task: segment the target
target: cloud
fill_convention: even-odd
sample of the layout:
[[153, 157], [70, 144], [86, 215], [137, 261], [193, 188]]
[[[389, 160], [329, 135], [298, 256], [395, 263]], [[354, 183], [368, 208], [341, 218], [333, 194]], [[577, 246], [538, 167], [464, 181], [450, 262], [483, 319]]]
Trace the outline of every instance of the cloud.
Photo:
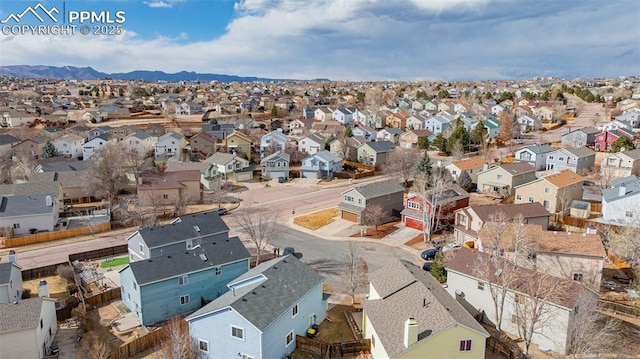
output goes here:
[[0, 45], [3, 49], [2, 64], [41, 64], [45, 58], [52, 65], [91, 66], [104, 72], [124, 72], [139, 69], [161, 70], [169, 72], [192, 71], [284, 78], [326, 78], [352, 80], [367, 80], [437, 78], [449, 80], [523, 78], [536, 76], [589, 77], [635, 75], [640, 67], [637, 45], [640, 41], [640, 25], [636, 21], [638, 5], [633, 0], [560, 2], [553, 0], [528, 1], [484, 0], [417, 0], [410, 2], [399, 0], [327, 0], [310, 2], [301, 0], [245, 0], [234, 3], [234, 14], [223, 35], [204, 41], [188, 40], [198, 37], [182, 32], [175, 38], [158, 35], [151, 40], [129, 31], [123, 36], [102, 38], [75, 36], [70, 37], [0, 36]]
[[183, 2], [185, 0], [169, 0], [165, 1], [161, 0], [156, 0], [152, 1], [144, 1], [143, 4], [144, 4], [151, 8], [171, 8], [177, 3]]

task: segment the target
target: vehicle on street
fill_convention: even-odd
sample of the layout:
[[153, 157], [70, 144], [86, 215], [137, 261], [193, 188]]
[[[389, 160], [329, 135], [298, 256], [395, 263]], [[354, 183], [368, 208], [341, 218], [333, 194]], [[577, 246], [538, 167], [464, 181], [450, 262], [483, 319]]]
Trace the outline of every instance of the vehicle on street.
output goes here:
[[224, 215], [228, 213], [227, 209], [223, 207], [219, 207], [214, 210], [218, 215]]
[[601, 286], [606, 289], [613, 290], [617, 289], [615, 288], [617, 287], [615, 283], [610, 281], [604, 281], [606, 282], [602, 282]]
[[295, 255], [295, 249], [292, 247], [285, 247], [283, 251], [283, 256], [288, 255], [288, 254]]
[[424, 250], [421, 254], [421, 258], [425, 260], [431, 260], [435, 259], [436, 255], [436, 253], [439, 251], [435, 248], [431, 248]]
[[427, 261], [423, 263], [422, 269], [429, 272], [431, 270], [433, 263], [433, 261]]

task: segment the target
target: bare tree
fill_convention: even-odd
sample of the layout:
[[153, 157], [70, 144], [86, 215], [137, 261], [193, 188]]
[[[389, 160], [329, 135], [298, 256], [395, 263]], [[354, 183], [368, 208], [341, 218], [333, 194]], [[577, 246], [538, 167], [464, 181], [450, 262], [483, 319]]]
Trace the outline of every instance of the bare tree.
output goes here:
[[388, 156], [385, 163], [384, 168], [385, 173], [400, 177], [403, 181], [404, 185], [408, 186], [414, 172], [416, 164], [421, 157], [419, 150], [416, 148], [410, 148], [396, 147]]
[[243, 209], [237, 211], [234, 217], [237, 224], [249, 238], [257, 250], [257, 259], [256, 264], [260, 264], [260, 256], [269, 243], [274, 239], [279, 236], [282, 231], [282, 227], [278, 222], [280, 215], [280, 211], [264, 207], [254, 207], [250, 205], [246, 205]]
[[374, 226], [375, 230], [377, 230], [378, 226], [384, 224], [388, 218], [388, 213], [381, 204], [370, 204], [362, 211], [361, 216], [362, 223], [367, 226]]
[[[159, 359], [195, 359], [204, 358], [203, 353], [199, 349], [193, 338], [191, 337], [188, 324], [182, 319], [178, 317], [172, 317], [163, 328], [165, 336], [165, 338], [160, 344], [160, 348], [156, 353]], [[208, 350], [211, 348], [205, 348]]]
[[77, 351], [76, 357], [80, 359], [108, 359], [110, 356], [110, 351], [109, 347], [106, 342], [90, 331], [89, 333], [84, 336], [81, 341], [80, 346]]
[[456, 140], [451, 151], [451, 153], [452, 157], [456, 160], [458, 160], [464, 157], [464, 147], [460, 139]]
[[580, 303], [577, 315], [574, 317], [573, 324], [569, 331], [568, 341], [570, 345], [569, 353], [578, 355], [591, 354], [602, 354], [619, 352], [619, 349], [625, 345], [622, 333], [623, 329], [622, 321], [600, 313], [594, 310], [585, 310], [582, 308], [595, 308], [597, 304], [597, 298], [591, 298], [588, 303]]
[[186, 211], [191, 200], [190, 197], [185, 188], [180, 188], [178, 192], [178, 198], [175, 200], [174, 205], [175, 210], [174, 213], [175, 216], [182, 216]]
[[90, 190], [99, 196], [105, 197], [109, 202], [109, 208], [112, 209], [115, 204], [118, 195], [125, 187], [128, 181], [125, 172], [125, 164], [122, 159], [125, 157], [123, 149], [116, 144], [110, 143], [97, 150], [89, 159], [85, 161], [85, 180]]
[[34, 157], [28, 154], [18, 152], [15, 156], [11, 169], [10, 176], [14, 184], [16, 180], [21, 179], [26, 180], [30, 175], [34, 173], [36, 168], [38, 164]]
[[610, 225], [605, 226], [602, 235], [605, 246], [609, 252], [632, 266], [636, 273], [640, 272], [640, 221], [638, 218], [640, 215], [637, 210], [631, 210], [634, 220], [622, 226]]
[[140, 174], [147, 169], [151, 168], [151, 163], [146, 153], [140, 153], [135, 149], [128, 148], [124, 150], [124, 155], [123, 159], [125, 163], [124, 169], [133, 174], [135, 182], [137, 183]]
[[228, 185], [224, 183], [222, 183], [218, 186], [214, 187], [214, 188], [210, 193], [211, 198], [212, 202], [216, 204], [218, 206], [216, 207], [221, 207], [229, 193]]
[[414, 179], [414, 184], [412, 188], [412, 192], [416, 193], [422, 200], [423, 224], [422, 228], [423, 234], [423, 242], [431, 241], [432, 234], [439, 229], [442, 220], [444, 206], [443, 205], [444, 195], [447, 190], [451, 189], [454, 181], [449, 172], [444, 167], [436, 166], [433, 167], [431, 176], [423, 173], [418, 173]]
[[355, 304], [355, 298], [357, 290], [367, 285], [367, 275], [368, 267], [366, 262], [359, 254], [357, 245], [353, 241], [349, 241], [348, 251], [345, 257], [345, 270], [343, 273], [343, 280], [352, 299], [352, 304]]

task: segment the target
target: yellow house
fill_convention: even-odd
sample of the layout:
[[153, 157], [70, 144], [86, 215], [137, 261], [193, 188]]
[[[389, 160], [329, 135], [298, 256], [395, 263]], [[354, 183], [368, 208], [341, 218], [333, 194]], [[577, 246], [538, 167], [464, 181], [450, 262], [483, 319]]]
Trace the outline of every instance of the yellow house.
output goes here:
[[234, 150], [238, 156], [245, 155], [250, 157], [251, 153], [252, 143], [251, 139], [243, 133], [236, 131], [228, 135], [225, 140], [225, 145], [229, 151]]
[[391, 358], [417, 359], [436, 358], [484, 358], [486, 339], [490, 335], [429, 273], [410, 263], [398, 262], [373, 273], [370, 277], [370, 296], [363, 304], [363, 321], [362, 325], [364, 337], [371, 340], [371, 353], [374, 359]]
[[552, 174], [522, 185], [515, 187], [515, 204], [540, 202], [549, 212], [561, 212], [568, 213], [573, 200], [581, 200], [583, 195], [583, 184], [584, 178], [570, 169], [566, 169], [558, 173]]

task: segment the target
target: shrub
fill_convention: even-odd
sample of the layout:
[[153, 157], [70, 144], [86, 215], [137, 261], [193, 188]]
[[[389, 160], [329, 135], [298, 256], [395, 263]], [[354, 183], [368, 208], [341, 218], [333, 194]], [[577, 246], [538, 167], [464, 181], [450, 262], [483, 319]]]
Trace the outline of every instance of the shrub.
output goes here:
[[74, 282], [74, 272], [72, 268], [68, 265], [59, 265], [56, 270], [57, 275], [65, 279], [69, 282]]

